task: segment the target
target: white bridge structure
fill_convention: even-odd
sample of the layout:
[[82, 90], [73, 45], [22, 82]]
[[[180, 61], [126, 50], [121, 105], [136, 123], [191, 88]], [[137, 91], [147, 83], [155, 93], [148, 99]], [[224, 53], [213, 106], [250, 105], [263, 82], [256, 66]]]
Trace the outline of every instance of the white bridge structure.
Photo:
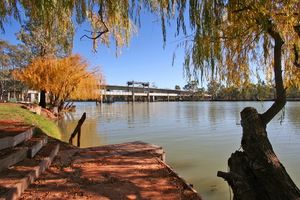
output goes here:
[[[156, 97], [166, 97], [168, 102], [170, 97], [178, 97], [178, 99], [185, 96], [190, 96], [194, 93], [190, 91], [176, 90], [172, 89], [154, 88], [149, 87], [149, 82], [138, 82], [130, 81], [132, 82], [127, 82], [127, 86], [113, 85], [106, 85], [105, 89], [100, 90], [100, 103], [103, 103], [103, 99], [106, 98], [108, 102], [112, 95], [113, 96], [123, 96], [128, 100], [126, 101], [130, 102], [130, 99], [134, 104], [135, 100], [135, 97], [138, 96], [144, 97], [145, 101], [151, 102], [156, 101]], [[137, 85], [139, 86], [134, 86]]]
[[145, 93], [131, 92], [115, 91], [100, 91], [101, 96], [102, 95], [113, 96], [134, 96], [132, 95], [137, 96], [160, 96], [169, 97], [167, 96], [172, 97], [170, 96], [175, 97], [179, 97], [183, 95], [172, 93]]

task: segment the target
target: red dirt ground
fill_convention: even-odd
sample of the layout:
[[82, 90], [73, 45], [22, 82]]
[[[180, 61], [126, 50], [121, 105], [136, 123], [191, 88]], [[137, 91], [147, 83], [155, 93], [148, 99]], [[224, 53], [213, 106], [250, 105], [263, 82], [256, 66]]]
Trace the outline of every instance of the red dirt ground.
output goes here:
[[29, 199], [85, 199], [106, 200], [110, 199], [117, 200], [157, 199], [162, 200], [201, 200], [198, 196], [190, 190], [186, 189], [179, 180], [170, 173], [163, 164], [151, 155], [143, 153], [136, 153], [131, 155], [121, 156], [115, 156], [101, 159], [79, 164], [74, 164], [63, 166], [59, 166], [54, 164], [44, 173], [21, 195], [20, 200]]

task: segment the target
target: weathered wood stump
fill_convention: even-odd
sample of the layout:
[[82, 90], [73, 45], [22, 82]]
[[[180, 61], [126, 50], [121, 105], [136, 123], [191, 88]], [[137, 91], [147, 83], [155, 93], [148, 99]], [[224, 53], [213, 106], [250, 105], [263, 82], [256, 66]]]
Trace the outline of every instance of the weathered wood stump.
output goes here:
[[300, 199], [300, 192], [275, 154], [267, 136], [266, 128], [255, 108], [247, 107], [241, 113], [243, 132], [241, 144], [244, 151], [237, 151], [231, 155], [228, 161], [228, 165], [230, 169], [229, 173], [219, 171], [217, 176], [224, 178], [228, 182], [232, 189], [234, 194], [234, 200], [242, 199], [243, 200], [282, 200], [287, 199], [291, 200]]

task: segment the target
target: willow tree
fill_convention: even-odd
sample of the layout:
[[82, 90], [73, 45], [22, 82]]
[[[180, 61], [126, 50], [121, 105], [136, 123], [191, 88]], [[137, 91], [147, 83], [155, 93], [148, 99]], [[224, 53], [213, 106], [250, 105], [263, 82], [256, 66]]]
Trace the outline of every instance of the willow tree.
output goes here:
[[97, 99], [97, 88], [105, 86], [105, 81], [98, 67], [91, 67], [85, 58], [77, 54], [75, 55], [64, 58], [57, 59], [53, 57], [39, 57], [21, 70], [16, 71], [14, 75], [20, 79], [31, 88], [39, 90], [45, 90], [49, 92], [50, 100], [50, 110], [57, 106], [59, 113], [64, 107], [65, 102], [71, 99], [77, 99], [81, 100], [92, 99]]
[[[37, 0], [29, 0], [25, 1], [21, 0], [2, 0], [0, 3], [1, 12], [0, 17], [0, 28], [5, 31], [4, 26], [5, 22], [11, 22], [11, 17], [23, 24], [21, 8], [25, 11], [25, 17], [31, 22], [43, 27], [46, 31], [45, 38], [50, 37], [54, 31], [62, 35], [66, 34], [70, 28], [74, 28], [75, 24], [73, 21], [76, 21], [77, 26], [88, 20], [92, 28], [86, 31], [86, 35], [82, 35], [82, 39], [88, 38], [94, 42], [94, 49], [96, 52], [98, 43], [106, 45], [109, 48], [111, 44], [115, 44], [117, 56], [123, 47], [129, 46], [129, 42], [133, 35], [137, 33], [137, 27], [141, 26], [140, 19], [140, 15], [146, 11], [153, 13], [157, 16], [157, 20], [161, 21], [164, 42], [166, 38], [166, 25], [169, 20], [175, 16], [175, 0], [121, 0], [66, 0], [62, 1], [50, 0], [45, 1]], [[53, 25], [55, 21], [55, 27]]]
[[259, 114], [254, 108], [245, 108], [241, 113], [243, 132], [241, 144], [243, 152], [238, 151], [233, 154], [228, 162], [230, 169], [229, 173], [218, 172], [218, 176], [223, 177], [231, 186], [235, 195], [234, 199], [300, 199], [300, 194], [299, 190], [287, 173], [273, 151], [267, 136], [266, 126], [286, 104], [286, 87], [293, 82], [299, 84], [300, 80], [299, 58], [300, 42], [300, 4], [298, 0], [277, 1], [273, 0], [248, 0], [244, 1], [236, 0], [198, 0], [189, 0], [189, 19], [193, 32], [185, 41], [185, 59], [184, 66], [188, 76], [196, 76], [200, 73], [200, 78], [211, 77], [226, 81], [227, 85], [247, 86], [252, 76], [258, 70], [264, 72], [269, 81], [275, 80], [276, 96], [274, 104], [263, 113]]
[[[17, 34], [19, 40], [23, 42], [30, 49], [32, 54], [31, 57], [34, 58], [42, 56], [55, 56], [59, 58], [65, 57], [71, 54], [73, 46], [73, 41], [75, 30], [73, 20], [73, 10], [68, 9], [64, 9], [64, 2], [62, 1], [57, 2], [45, 1], [31, 1], [22, 2], [22, 4], [25, 9], [25, 17], [22, 21], [22, 26], [20, 30]], [[40, 106], [46, 109], [46, 91], [41, 90], [40, 101]]]

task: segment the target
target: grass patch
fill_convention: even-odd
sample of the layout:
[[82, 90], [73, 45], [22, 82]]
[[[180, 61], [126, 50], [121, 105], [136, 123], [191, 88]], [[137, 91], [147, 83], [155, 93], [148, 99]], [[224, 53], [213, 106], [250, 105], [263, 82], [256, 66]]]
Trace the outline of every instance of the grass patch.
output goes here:
[[26, 124], [32, 125], [36, 126], [38, 131], [42, 131], [48, 135], [55, 138], [60, 139], [61, 139], [61, 135], [59, 130], [58, 128], [52, 121], [45, 118], [39, 115], [35, 114], [30, 111], [23, 108], [22, 109], [20, 104], [7, 105], [9, 104], [0, 104], [0, 119], [10, 119], [16, 121], [22, 122]]

